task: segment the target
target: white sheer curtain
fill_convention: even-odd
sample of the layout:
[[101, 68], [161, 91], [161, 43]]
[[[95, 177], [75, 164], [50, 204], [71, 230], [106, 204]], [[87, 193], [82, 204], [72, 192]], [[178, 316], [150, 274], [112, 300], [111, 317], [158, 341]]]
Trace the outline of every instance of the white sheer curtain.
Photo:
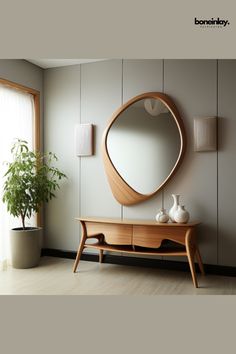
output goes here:
[[[0, 84], [0, 269], [6, 269], [10, 259], [9, 244], [9, 231], [11, 228], [20, 226], [20, 220], [14, 218], [8, 214], [6, 204], [3, 204], [2, 200], [3, 190], [3, 175], [5, 174], [7, 167], [4, 163], [4, 161], [11, 161], [11, 154], [10, 152], [12, 144], [15, 138], [19, 138], [28, 141], [30, 149], [32, 148], [33, 142], [34, 103], [33, 97], [32, 95], [10, 87]], [[35, 222], [32, 219], [30, 223]]]

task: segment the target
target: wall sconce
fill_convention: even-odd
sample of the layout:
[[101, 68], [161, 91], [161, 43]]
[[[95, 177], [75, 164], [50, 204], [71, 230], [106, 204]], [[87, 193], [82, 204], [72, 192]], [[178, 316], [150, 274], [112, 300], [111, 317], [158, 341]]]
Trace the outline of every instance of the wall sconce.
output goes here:
[[94, 151], [93, 146], [93, 125], [91, 124], [77, 124], [75, 130], [75, 142], [76, 156], [89, 156], [93, 155]]
[[217, 150], [217, 118], [215, 117], [196, 117], [198, 118], [194, 118], [194, 151], [198, 152], [205, 151], [213, 151]]

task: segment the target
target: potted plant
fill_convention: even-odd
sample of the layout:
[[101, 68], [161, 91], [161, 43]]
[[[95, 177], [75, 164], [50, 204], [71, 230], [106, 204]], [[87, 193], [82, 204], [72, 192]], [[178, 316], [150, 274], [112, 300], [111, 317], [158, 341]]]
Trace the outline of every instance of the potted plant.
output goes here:
[[37, 266], [40, 259], [42, 239], [42, 229], [39, 227], [26, 227], [26, 219], [31, 217], [35, 213], [39, 212], [41, 205], [55, 197], [55, 192], [59, 187], [59, 181], [67, 176], [52, 165], [57, 159], [56, 155], [50, 152], [44, 154], [40, 152], [30, 151], [27, 141], [18, 139], [12, 146], [11, 152], [13, 156], [13, 161], [7, 163], [8, 167], [7, 171], [4, 176], [5, 178], [3, 196], [3, 202], [7, 204], [7, 209], [9, 213], [15, 217], [21, 217], [22, 227], [12, 229], [10, 233], [12, 264], [13, 268], [29, 268]]

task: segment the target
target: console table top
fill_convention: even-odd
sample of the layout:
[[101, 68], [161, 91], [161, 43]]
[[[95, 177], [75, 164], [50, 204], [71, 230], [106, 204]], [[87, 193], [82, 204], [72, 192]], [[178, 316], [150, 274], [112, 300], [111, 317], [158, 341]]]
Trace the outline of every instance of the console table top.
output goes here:
[[101, 222], [106, 223], [132, 225], [149, 225], [153, 226], [174, 227], [192, 227], [196, 226], [200, 224], [200, 222], [196, 221], [194, 221], [186, 223], [158, 223], [152, 220], [129, 219], [125, 219], [123, 220], [117, 218], [113, 218], [93, 217], [78, 217], [74, 218], [78, 221], [91, 222], [96, 222], [100, 223]]

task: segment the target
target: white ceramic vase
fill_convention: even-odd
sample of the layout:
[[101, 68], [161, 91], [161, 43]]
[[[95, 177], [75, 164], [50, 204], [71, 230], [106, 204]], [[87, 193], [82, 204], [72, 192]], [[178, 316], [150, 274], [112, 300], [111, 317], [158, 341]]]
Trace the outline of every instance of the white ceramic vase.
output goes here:
[[180, 195], [178, 194], [172, 194], [172, 196], [174, 200], [174, 201], [173, 205], [169, 211], [169, 216], [172, 222], [175, 222], [175, 213], [177, 210], [179, 205], [179, 201]]
[[185, 207], [180, 205], [179, 205], [176, 212], [175, 213], [174, 218], [177, 223], [187, 223], [189, 219], [189, 212], [185, 210]]
[[157, 213], [156, 217], [156, 221], [160, 223], [167, 223], [169, 219], [168, 213], [167, 215], [165, 208], [164, 210], [163, 208]]

